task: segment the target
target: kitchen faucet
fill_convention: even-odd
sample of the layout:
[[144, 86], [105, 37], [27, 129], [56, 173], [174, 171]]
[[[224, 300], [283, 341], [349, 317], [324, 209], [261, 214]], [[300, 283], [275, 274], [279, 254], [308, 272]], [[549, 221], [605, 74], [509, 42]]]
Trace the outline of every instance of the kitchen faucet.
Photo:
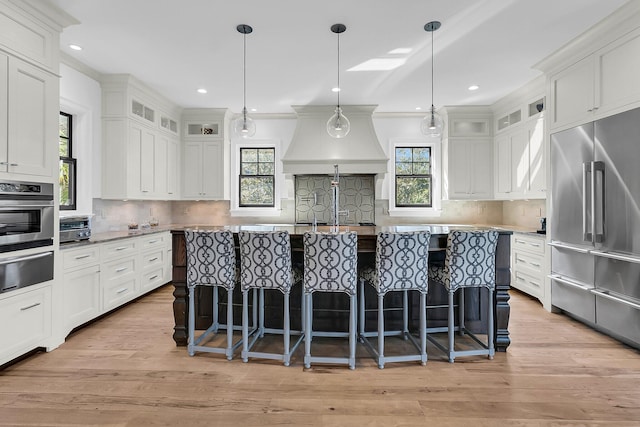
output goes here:
[[346, 210], [340, 211], [339, 206], [339, 175], [338, 166], [336, 163], [334, 166], [334, 174], [333, 178], [331, 182], [332, 192], [332, 218], [333, 222], [331, 231], [335, 232], [339, 232], [339, 216], [342, 215], [348, 216], [350, 211]]

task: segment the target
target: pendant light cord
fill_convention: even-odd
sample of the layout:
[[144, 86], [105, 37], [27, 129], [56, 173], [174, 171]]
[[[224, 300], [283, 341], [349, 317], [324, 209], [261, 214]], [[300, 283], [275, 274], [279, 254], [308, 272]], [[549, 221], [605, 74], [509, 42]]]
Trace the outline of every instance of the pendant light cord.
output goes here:
[[337, 33], [337, 78], [338, 86], [337, 97], [338, 101], [337, 105], [339, 109], [340, 107], [340, 94], [341, 90], [340, 81], [340, 33]]
[[246, 124], [247, 109], [246, 111], [246, 32], [244, 32], [243, 35], [243, 118]]
[[431, 31], [431, 37], [432, 41], [431, 46], [431, 54], [432, 52], [431, 59], [432, 60], [431, 67], [431, 82], [432, 100], [432, 104], [431, 109], [433, 115], [434, 105], [434, 35], [434, 31]]

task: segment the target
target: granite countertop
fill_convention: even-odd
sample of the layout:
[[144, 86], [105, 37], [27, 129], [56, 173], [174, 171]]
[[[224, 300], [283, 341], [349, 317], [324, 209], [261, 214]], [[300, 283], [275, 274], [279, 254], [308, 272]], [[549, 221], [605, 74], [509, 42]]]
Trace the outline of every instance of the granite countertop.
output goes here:
[[[272, 224], [238, 225], [228, 225], [224, 226], [214, 225], [203, 225], [185, 224], [165, 225], [129, 231], [125, 230], [94, 233], [90, 239], [86, 240], [64, 243], [60, 245], [60, 249], [69, 249], [95, 243], [99, 243], [169, 231], [178, 231], [186, 229], [229, 229], [235, 232], [243, 230], [252, 231], [261, 231], [286, 230], [294, 234], [300, 234], [313, 228], [307, 225], [283, 224], [272, 223]], [[355, 231], [361, 234], [374, 234], [380, 231], [404, 231], [429, 230], [433, 234], [446, 234], [451, 229], [457, 228], [476, 229], [496, 229], [502, 231], [538, 236], [544, 238], [544, 234], [538, 234], [535, 229], [510, 225], [464, 224], [407, 224], [392, 226], [368, 226], [346, 225], [339, 226], [341, 231]], [[317, 226], [317, 231], [331, 231], [331, 226]]]

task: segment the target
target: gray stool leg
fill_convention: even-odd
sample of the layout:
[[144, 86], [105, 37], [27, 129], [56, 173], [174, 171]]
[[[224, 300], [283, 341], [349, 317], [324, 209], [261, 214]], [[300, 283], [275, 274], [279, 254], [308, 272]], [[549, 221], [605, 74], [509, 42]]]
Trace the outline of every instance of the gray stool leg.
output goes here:
[[361, 336], [364, 336], [365, 332], [365, 283], [364, 279], [360, 279], [360, 298], [359, 305], [360, 303], [359, 318], [359, 331]]
[[188, 329], [188, 352], [189, 356], [194, 356], [194, 352], [195, 328], [195, 305], [194, 301], [195, 299], [194, 295], [195, 291], [195, 286], [189, 286], [189, 306]]
[[310, 352], [311, 348], [312, 324], [311, 326], [312, 309], [311, 304], [312, 294], [305, 294], [305, 304], [306, 308], [305, 319], [305, 346], [304, 365], [306, 369], [310, 368], [310, 359], [311, 355]]
[[426, 293], [420, 292], [420, 332], [421, 354], [421, 361], [422, 365], [426, 365], [427, 360], [426, 345], [427, 338], [426, 335]]
[[350, 349], [349, 364], [349, 368], [353, 370], [355, 367], [356, 340], [357, 320], [357, 294], [350, 295], [350, 314], [349, 337], [349, 345]]
[[217, 332], [219, 327], [219, 311], [218, 306], [219, 302], [218, 287], [214, 286], [212, 290], [213, 296], [213, 323], [214, 327], [212, 331]]
[[259, 318], [258, 322], [259, 332], [259, 337], [262, 338], [264, 337], [264, 331], [265, 327], [264, 320], [264, 289], [260, 288], [258, 292], [258, 298], [259, 302], [254, 302], [254, 308], [257, 305], [259, 308]]
[[408, 339], [407, 335], [409, 332], [408, 308], [409, 303], [408, 302], [408, 291], [404, 290], [406, 291], [403, 291], [403, 336], [406, 341]]
[[454, 317], [454, 291], [449, 289], [448, 294], [448, 344], [449, 362], [453, 363], [455, 358], [454, 353]]
[[384, 295], [378, 294], [378, 365], [379, 369], [383, 369], [385, 364], [384, 355], [384, 348], [385, 340], [384, 331], [385, 333], [384, 324]]
[[465, 327], [465, 298], [464, 300], [465, 294], [465, 289], [461, 287], [458, 291], [459, 305], [458, 318], [459, 316], [459, 335], [464, 335], [465, 333], [464, 329]]
[[233, 354], [233, 310], [232, 297], [233, 289], [227, 289], [228, 296], [227, 307], [227, 342], [226, 355], [228, 360], [232, 360]]
[[[285, 366], [289, 366], [290, 362], [290, 296], [288, 291], [284, 295], [284, 329], [283, 333], [284, 337], [284, 359], [283, 361]], [[262, 305], [262, 310], [264, 313], [263, 303]]]
[[495, 353], [494, 344], [494, 323], [493, 319], [494, 315], [493, 310], [493, 290], [489, 289], [488, 317], [488, 329], [487, 336], [488, 334], [488, 339], [489, 359], [493, 359]]
[[242, 337], [243, 341], [242, 348], [242, 352], [241, 356], [244, 363], [248, 362], [248, 355], [247, 357], [248, 349], [248, 290], [242, 290], [243, 299], [242, 322]]

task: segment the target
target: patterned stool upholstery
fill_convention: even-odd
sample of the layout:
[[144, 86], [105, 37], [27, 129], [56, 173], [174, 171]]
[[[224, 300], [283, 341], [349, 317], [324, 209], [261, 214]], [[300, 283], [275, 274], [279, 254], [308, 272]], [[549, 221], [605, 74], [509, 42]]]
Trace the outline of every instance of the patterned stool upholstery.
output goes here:
[[[289, 366], [292, 355], [302, 341], [303, 337], [300, 331], [290, 331], [290, 291], [294, 283], [294, 275], [292, 270], [290, 237], [287, 231], [260, 232], [250, 231], [240, 231], [238, 235], [240, 246], [241, 268], [241, 285], [243, 296], [243, 341], [242, 360], [247, 363], [249, 357], [282, 360], [285, 366]], [[264, 321], [264, 290], [279, 290], [284, 297], [283, 329], [266, 328]], [[269, 353], [250, 351], [258, 339], [264, 337], [265, 333], [283, 335], [284, 344], [282, 353]], [[254, 301], [254, 307], [259, 306], [259, 318], [257, 326], [250, 335], [248, 325], [249, 299], [248, 290], [252, 289], [259, 289], [259, 302]], [[292, 333], [300, 335], [297, 341], [291, 347], [290, 338]]]
[[[440, 283], [448, 292], [448, 349], [433, 339], [434, 344], [447, 353], [451, 364], [457, 356], [481, 355], [487, 355], [491, 360], [495, 353], [494, 347], [493, 298], [495, 287], [495, 256], [499, 233], [495, 230], [487, 231], [470, 231], [452, 230], [448, 236], [444, 266], [431, 266], [429, 270], [429, 279], [431, 283]], [[464, 291], [459, 292], [459, 326], [455, 328], [454, 311], [454, 294], [458, 289], [487, 287], [489, 294], [487, 320], [487, 342], [484, 343], [472, 333], [465, 329], [464, 320]], [[456, 351], [454, 338], [456, 329], [462, 334], [466, 333], [482, 348]]]
[[[383, 369], [386, 362], [419, 361], [424, 365], [427, 361], [426, 344], [427, 339], [426, 330], [426, 297], [428, 289], [428, 254], [430, 238], [429, 230], [416, 232], [381, 232], [377, 234], [375, 268], [366, 268], [361, 271], [360, 314], [360, 339], [368, 348], [378, 363], [379, 368]], [[399, 291], [403, 292], [403, 329], [399, 331], [385, 331], [384, 320], [384, 297], [388, 292]], [[378, 332], [365, 332], [365, 293], [364, 284], [366, 280], [376, 291], [378, 298]], [[385, 336], [400, 336], [411, 341], [419, 353], [401, 355], [389, 357], [384, 355]], [[419, 306], [420, 312], [419, 343], [409, 331], [408, 310], [408, 291], [416, 291], [420, 293], [420, 301]], [[377, 351], [367, 338], [376, 336], [378, 340], [378, 346]]]
[[[312, 362], [326, 363], [347, 364], [350, 369], [355, 369], [356, 331], [357, 309], [357, 236], [356, 232], [332, 233], [323, 233], [305, 232], [303, 237], [304, 249], [304, 266], [305, 322], [304, 330], [305, 338], [305, 350], [304, 363], [306, 368], [310, 367]], [[313, 331], [312, 323], [313, 317], [313, 296], [314, 292], [323, 292], [346, 293], [350, 298], [349, 332], [329, 332]], [[314, 336], [349, 337], [349, 357], [320, 357], [311, 355], [311, 343]]]
[[[186, 279], [189, 295], [188, 332], [188, 352], [191, 357], [197, 351], [202, 352], [221, 353], [226, 355], [227, 359], [231, 360], [235, 349], [241, 344], [241, 340], [233, 344], [233, 311], [232, 296], [236, 281], [236, 261], [233, 234], [229, 230], [221, 231], [185, 230], [187, 264]], [[213, 324], [199, 336], [195, 337], [195, 286], [208, 286], [213, 287]], [[218, 287], [227, 290], [227, 324], [221, 324], [218, 320]], [[215, 347], [205, 345], [207, 338], [218, 332], [219, 329], [226, 329], [227, 333], [226, 347]]]

